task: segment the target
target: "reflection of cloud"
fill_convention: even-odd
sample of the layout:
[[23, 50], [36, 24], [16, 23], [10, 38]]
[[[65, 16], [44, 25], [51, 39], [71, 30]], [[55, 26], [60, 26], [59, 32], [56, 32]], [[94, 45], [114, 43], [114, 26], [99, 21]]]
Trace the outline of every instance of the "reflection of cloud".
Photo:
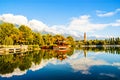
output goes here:
[[34, 65], [36, 64], [32, 63], [31, 68], [28, 69], [34, 71], [41, 69], [48, 64], [48, 61], [46, 60], [42, 60], [40, 64], [38, 65]]
[[[31, 67], [28, 69], [34, 71], [41, 69], [47, 65], [51, 60], [54, 60], [52, 59], [50, 60], [42, 60], [40, 64], [38, 65], [34, 65], [36, 64], [32, 63]], [[15, 75], [18, 76], [26, 74], [27, 70], [23, 71], [22, 71], [18, 68], [14, 69], [14, 71], [12, 73], [0, 74], [1, 77], [11, 77]]]
[[43, 59], [40, 64], [36, 65], [37, 64], [32, 63], [31, 67], [28, 69], [34, 71], [44, 68], [47, 64], [51, 63], [55, 65], [58, 64], [65, 64], [63, 63], [59, 63], [57, 59], [56, 58], [52, 58], [48, 60], [45, 60]]
[[114, 66], [118, 67], [119, 70], [120, 68], [120, 63], [118, 62], [114, 63], [111, 65]]
[[120, 66], [120, 63], [116, 62], [118, 63], [113, 63], [113, 66]]
[[115, 76], [116, 75], [112, 74], [100, 73], [101, 76], [105, 76], [112, 77], [114, 78]]
[[72, 68], [76, 71], [82, 71], [83, 74], [88, 74], [89, 72], [88, 71], [90, 67], [94, 66], [107, 65], [108, 65], [108, 63], [102, 60], [94, 60], [94, 58], [92, 57], [88, 57], [90, 58], [82, 58], [72, 61], [74, 60], [68, 60], [68, 61]]
[[0, 74], [1, 77], [11, 77], [15, 75], [18, 76], [26, 74], [27, 71], [25, 70], [26, 71], [22, 71], [18, 68], [14, 69], [15, 70], [11, 73], [4, 74]]
[[[90, 74], [89, 69], [91, 68], [89, 67], [96, 66], [103, 66], [101, 65], [113, 66], [118, 67], [116, 68], [120, 69], [120, 63], [119, 62], [115, 63], [110, 63], [103, 60], [97, 59], [96, 59], [93, 57], [85, 57], [87, 58], [84, 57], [80, 58], [81, 52], [77, 53], [79, 52], [75, 53], [71, 56], [70, 55], [69, 60], [68, 58], [65, 62], [70, 64], [71, 66], [74, 70], [75, 71], [81, 71], [82, 74]], [[92, 55], [97, 55], [95, 54], [94, 54]], [[100, 54], [102, 54], [101, 52]], [[98, 52], [98, 54], [99, 54], [99, 53]]]
[[77, 51], [73, 54], [75, 55], [70, 56], [69, 59], [74, 60], [74, 59], [78, 59], [80, 55], [83, 55], [83, 51], [79, 51], [78, 53]]

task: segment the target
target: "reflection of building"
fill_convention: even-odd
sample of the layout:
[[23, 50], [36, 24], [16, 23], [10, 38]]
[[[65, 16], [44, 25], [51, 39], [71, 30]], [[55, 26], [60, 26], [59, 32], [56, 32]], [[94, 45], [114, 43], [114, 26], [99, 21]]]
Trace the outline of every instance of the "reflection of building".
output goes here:
[[55, 52], [57, 55], [56, 54], [57, 59], [61, 60], [61, 61], [67, 58], [67, 54], [68, 50], [55, 50]]
[[57, 54], [57, 59], [61, 60], [61, 61], [67, 58], [66, 54]]
[[84, 57], [88, 56], [87, 55], [87, 50], [84, 50]]
[[84, 42], [86, 42], [86, 31], [84, 34]]

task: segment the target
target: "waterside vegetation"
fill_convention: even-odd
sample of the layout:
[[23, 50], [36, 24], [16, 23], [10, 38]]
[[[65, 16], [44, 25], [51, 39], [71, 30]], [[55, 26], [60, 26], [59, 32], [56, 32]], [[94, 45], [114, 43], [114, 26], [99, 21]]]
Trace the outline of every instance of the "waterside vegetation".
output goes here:
[[20, 25], [20, 26], [9, 23], [8, 23], [2, 22], [4, 23], [0, 23], [0, 45], [22, 45], [20, 44], [25, 45], [36, 45], [33, 47], [43, 47], [43, 46], [48, 48], [52, 48], [53, 46], [60, 45], [67, 45], [71, 47], [81, 47], [81, 45], [120, 45], [120, 39], [119, 37], [115, 38], [111, 38], [103, 40], [89, 40], [83, 41], [85, 40], [80, 40], [76, 41], [72, 36], [63, 37], [65, 36], [58, 34], [54, 35], [48, 34], [42, 34], [39, 32], [32, 31], [28, 26], [24, 25]]
[[[24, 25], [16, 26], [14, 24], [8, 23], [1, 23], [0, 26], [0, 45], [22, 45], [20, 44], [25, 45], [39, 45], [40, 47], [43, 46], [50, 46], [57, 45], [55, 44], [61, 41], [65, 43], [63, 44], [65, 44], [69, 45], [74, 46], [74, 41], [73, 37], [70, 36], [66, 37], [63, 36], [58, 34], [57, 35], [45, 34], [40, 34], [42, 33], [32, 31], [29, 27]], [[59, 44], [61, 44], [60, 42]]]

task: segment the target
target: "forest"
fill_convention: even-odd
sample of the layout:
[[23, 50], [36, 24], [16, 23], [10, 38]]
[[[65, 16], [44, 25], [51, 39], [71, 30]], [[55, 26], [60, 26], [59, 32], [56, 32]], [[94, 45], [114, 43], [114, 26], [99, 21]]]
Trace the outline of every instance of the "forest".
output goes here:
[[28, 45], [37, 45], [41, 46], [46, 45], [55, 45], [57, 41], [64, 41], [66, 45], [67, 44], [70, 45], [74, 45], [74, 40], [72, 36], [65, 37], [62, 35], [58, 34], [54, 35], [48, 34], [41, 34], [40, 32], [36, 32], [32, 31], [29, 27], [25, 25], [15, 26], [16, 25], [9, 23], [4, 23], [6, 22], [0, 24], [0, 45], [21, 45], [19, 44]]
[[114, 37], [110, 38], [107, 38], [103, 40], [99, 40], [97, 39], [93, 40], [89, 40], [89, 38], [85, 43], [84, 40], [75, 40], [72, 36], [68, 36], [66, 37], [62, 35], [58, 34], [54, 35], [48, 34], [42, 34], [39, 32], [32, 31], [28, 26], [24, 25], [19, 25], [21, 26], [15, 25], [11, 23], [2, 22], [1, 24], [0, 22], [0, 45], [21, 45], [19, 44], [28, 45], [37, 45], [41, 46], [50, 45], [48, 46], [52, 45], [56, 45], [57, 41], [62, 41], [66, 42], [64, 43], [73, 47], [76, 45], [120, 45], [120, 39], [119, 37], [115, 38]]
[[113, 37], [111, 38], [107, 38], [103, 40], [97, 40], [99, 39], [91, 40], [87, 40], [86, 42], [82, 41], [84, 40], [76, 41], [76, 44], [83, 45], [120, 45], [120, 38], [118, 37], [115, 38]]

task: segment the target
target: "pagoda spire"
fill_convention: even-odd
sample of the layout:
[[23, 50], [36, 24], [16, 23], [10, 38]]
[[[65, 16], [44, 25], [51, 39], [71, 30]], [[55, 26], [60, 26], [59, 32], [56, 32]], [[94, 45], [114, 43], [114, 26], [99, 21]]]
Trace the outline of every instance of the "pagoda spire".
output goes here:
[[87, 39], [86, 36], [86, 32], [84, 32], [84, 41], [85, 43]]

